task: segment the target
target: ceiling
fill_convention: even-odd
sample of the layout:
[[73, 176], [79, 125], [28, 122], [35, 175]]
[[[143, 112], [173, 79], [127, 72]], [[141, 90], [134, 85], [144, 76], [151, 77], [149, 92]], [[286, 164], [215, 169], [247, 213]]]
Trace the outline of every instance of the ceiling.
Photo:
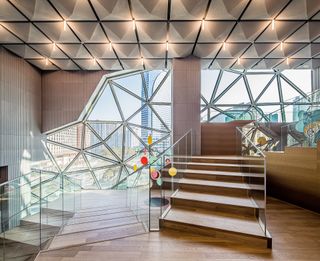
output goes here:
[[21, 57], [42, 70], [91, 70], [154, 69], [170, 68], [172, 58], [193, 55], [201, 58], [202, 68], [219, 69], [261, 69], [316, 68], [320, 66], [320, 0], [0, 0], [0, 45]]

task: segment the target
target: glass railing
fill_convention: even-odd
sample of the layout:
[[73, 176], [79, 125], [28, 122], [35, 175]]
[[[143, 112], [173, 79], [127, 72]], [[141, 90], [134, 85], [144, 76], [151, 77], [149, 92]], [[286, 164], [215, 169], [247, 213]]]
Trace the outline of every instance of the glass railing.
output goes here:
[[62, 175], [57, 175], [40, 171], [34, 171], [29, 174], [20, 177], [0, 185], [1, 213], [1, 260], [28, 260], [36, 255], [41, 249], [45, 249], [47, 244], [73, 214], [76, 207], [76, 200], [75, 193], [80, 188], [75, 180], [70, 183], [70, 179], [66, 180]]
[[253, 142], [251, 137], [252, 133], [247, 133], [246, 126], [243, 128], [236, 127], [236, 142], [237, 150], [241, 156], [247, 157], [248, 160], [244, 159], [243, 162], [248, 165], [245, 169], [246, 173], [244, 180], [248, 185], [250, 189], [249, 192], [249, 196], [255, 204], [258, 210], [257, 217], [261, 226], [264, 232], [267, 237], [266, 209], [266, 158], [262, 147], [258, 145]]
[[[140, 222], [142, 222], [145, 227], [148, 231], [159, 231], [159, 219], [166, 211], [170, 205], [170, 197], [179, 187], [179, 180], [184, 176], [178, 170], [187, 168], [187, 163], [190, 159], [192, 152], [192, 131], [190, 130], [173, 144], [159, 153], [155, 153], [151, 148], [145, 152], [140, 154], [140, 159], [145, 156], [148, 160], [148, 164], [142, 166], [137, 169], [129, 176], [125, 178], [122, 182], [117, 185], [122, 187], [126, 186], [127, 190], [127, 205], [135, 214]], [[177, 173], [173, 172], [178, 169]]]

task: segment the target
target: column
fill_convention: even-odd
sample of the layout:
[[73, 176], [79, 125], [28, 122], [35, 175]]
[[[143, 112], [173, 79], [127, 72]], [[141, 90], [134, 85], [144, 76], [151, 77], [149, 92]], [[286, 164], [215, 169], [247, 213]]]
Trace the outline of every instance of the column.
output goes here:
[[173, 103], [172, 107], [173, 113], [172, 117], [173, 123], [173, 141], [176, 141], [190, 129], [193, 131], [193, 155], [200, 155], [201, 151], [201, 135], [200, 112], [201, 78], [201, 68], [200, 59], [192, 57], [182, 59], [173, 59], [172, 70], [172, 97]]

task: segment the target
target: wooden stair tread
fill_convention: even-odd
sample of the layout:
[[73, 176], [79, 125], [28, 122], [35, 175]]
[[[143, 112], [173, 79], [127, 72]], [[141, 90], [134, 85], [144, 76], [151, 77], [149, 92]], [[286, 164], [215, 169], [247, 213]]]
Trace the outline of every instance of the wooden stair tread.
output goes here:
[[163, 220], [168, 221], [177, 222], [189, 225], [197, 226], [207, 228], [216, 229], [224, 231], [242, 234], [249, 235], [262, 238], [266, 238], [265, 237], [264, 233], [258, 221], [253, 217], [252, 218], [233, 215], [228, 215], [220, 212], [200, 210], [200, 209], [193, 210], [178, 208], [171, 208]]
[[[243, 189], [260, 190], [264, 190], [264, 186], [263, 185], [251, 184], [235, 182], [214, 181], [209, 180], [193, 179], [192, 179], [183, 178], [178, 181], [180, 184], [195, 185], [205, 186], [222, 187], [239, 189]], [[168, 180], [164, 178], [164, 182]], [[172, 180], [169, 177], [168, 181]]]
[[254, 201], [247, 197], [236, 197], [221, 195], [209, 194], [203, 193], [191, 192], [180, 190], [170, 198], [183, 199], [195, 201], [200, 201], [208, 203], [213, 203], [229, 205], [245, 207], [252, 208], [258, 208]]
[[265, 159], [261, 157], [252, 157], [234, 156], [227, 156], [229, 155], [223, 156], [212, 156], [208, 155], [206, 156], [193, 156], [189, 157], [185, 156], [174, 156], [174, 158], [183, 158], [200, 159], [217, 160], [249, 160], [258, 161], [262, 161]]
[[[254, 173], [236, 172], [222, 171], [206, 170], [188, 169], [177, 169], [178, 173], [201, 174], [208, 175], [233, 176], [242, 177], [256, 177], [263, 178], [264, 176], [264, 174], [258, 173]], [[163, 171], [168, 172], [169, 169], [165, 168], [167, 169], [163, 169]]]
[[183, 164], [190, 165], [207, 166], [211, 166], [213, 167], [217, 166], [222, 167], [236, 167], [259, 168], [264, 168], [264, 165], [260, 165], [244, 164], [240, 164], [222, 163], [216, 163], [198, 162], [172, 162], [173, 165], [179, 165]]

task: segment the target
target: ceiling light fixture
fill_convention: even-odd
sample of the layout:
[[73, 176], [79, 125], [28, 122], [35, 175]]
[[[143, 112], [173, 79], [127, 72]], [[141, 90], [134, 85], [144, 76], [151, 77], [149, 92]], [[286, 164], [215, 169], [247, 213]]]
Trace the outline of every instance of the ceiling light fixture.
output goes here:
[[271, 27], [273, 31], [275, 28], [275, 20], [273, 19], [271, 23]]
[[205, 21], [206, 20], [202, 19], [201, 26], [202, 26], [202, 30], [206, 29], [205, 28]]
[[56, 49], [56, 44], [57, 43], [53, 42], [53, 51], [57, 50]]
[[226, 44], [227, 46], [226, 42], [223, 42], [223, 49], [225, 52], [226, 48]]
[[109, 51], [112, 51], [112, 44], [110, 40], [109, 45]]
[[64, 31], [66, 31], [67, 27], [67, 22], [68, 21], [64, 20], [63, 25]]
[[282, 52], [283, 48], [283, 42], [281, 42], [280, 45], [280, 49]]
[[96, 58], [92, 58], [93, 63], [95, 66], [96, 62]]
[[47, 58], [45, 58], [45, 64], [47, 67], [49, 63], [49, 59]]
[[169, 44], [167, 40], [166, 42], [166, 50], [167, 52], [169, 48]]
[[289, 57], [287, 57], [286, 60], [286, 64], [289, 65]]
[[133, 18], [132, 23], [132, 29], [135, 30], [136, 28], [135, 18], [134, 20]]
[[238, 65], [242, 64], [241, 63], [241, 59], [242, 58], [238, 57], [237, 62]]

